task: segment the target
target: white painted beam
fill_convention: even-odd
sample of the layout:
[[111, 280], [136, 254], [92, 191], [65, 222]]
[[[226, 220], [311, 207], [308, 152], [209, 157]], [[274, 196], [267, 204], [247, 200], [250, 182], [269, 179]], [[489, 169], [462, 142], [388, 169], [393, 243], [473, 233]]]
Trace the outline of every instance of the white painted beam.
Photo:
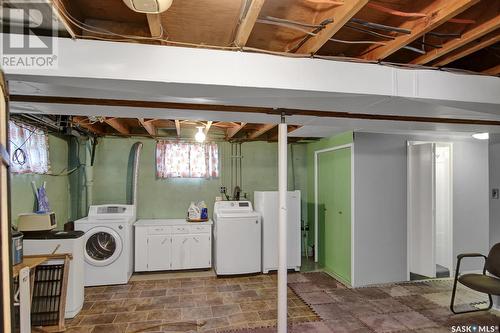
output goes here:
[[293, 58], [261, 54], [129, 43], [82, 40], [73, 40], [61, 38], [58, 41], [58, 69], [45, 69], [7, 70], [7, 79], [34, 80], [56, 84], [68, 79], [72, 81], [84, 79], [98, 81], [110, 80], [124, 83], [135, 87], [142, 93], [149, 93], [140, 89], [140, 83], [149, 82], [160, 86], [166, 83], [174, 83], [178, 85], [204, 85], [221, 88], [232, 86], [245, 88], [301, 90], [307, 92], [318, 92], [406, 97], [478, 103], [500, 104], [500, 79], [494, 77], [456, 74], [446, 72], [397, 68], [378, 65], [303, 58]]

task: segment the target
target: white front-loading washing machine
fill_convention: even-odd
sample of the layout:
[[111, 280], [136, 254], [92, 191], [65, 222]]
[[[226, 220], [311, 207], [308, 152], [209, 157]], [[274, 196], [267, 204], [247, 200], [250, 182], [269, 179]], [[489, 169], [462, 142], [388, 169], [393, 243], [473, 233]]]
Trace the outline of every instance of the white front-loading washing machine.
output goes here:
[[132, 275], [133, 269], [133, 248], [134, 244], [133, 235], [133, 224], [136, 219], [136, 210], [134, 205], [98, 205], [96, 206], [90, 206], [88, 217], [75, 221], [75, 230], [80, 230], [85, 232], [84, 261], [85, 259], [84, 276], [85, 286], [93, 286], [119, 284], [126, 284]]

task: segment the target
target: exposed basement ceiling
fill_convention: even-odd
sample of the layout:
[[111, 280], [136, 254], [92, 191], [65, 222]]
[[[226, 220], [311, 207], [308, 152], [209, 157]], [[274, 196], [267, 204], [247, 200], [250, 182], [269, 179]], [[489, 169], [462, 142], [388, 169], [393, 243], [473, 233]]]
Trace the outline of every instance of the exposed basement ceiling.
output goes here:
[[[132, 12], [121, 0], [88, 1], [84, 0], [53, 0], [53, 6], [73, 36], [82, 39], [98, 39], [156, 44], [157, 45], [215, 48], [236, 51], [240, 50], [252, 52], [273, 52], [288, 56], [346, 57], [362, 61], [386, 61], [403, 64], [458, 68], [493, 75], [499, 75], [500, 2], [496, 0], [256, 0], [174, 0], [169, 10], [158, 15], [149, 15]], [[483, 62], [472, 61], [479, 52], [482, 56]]]

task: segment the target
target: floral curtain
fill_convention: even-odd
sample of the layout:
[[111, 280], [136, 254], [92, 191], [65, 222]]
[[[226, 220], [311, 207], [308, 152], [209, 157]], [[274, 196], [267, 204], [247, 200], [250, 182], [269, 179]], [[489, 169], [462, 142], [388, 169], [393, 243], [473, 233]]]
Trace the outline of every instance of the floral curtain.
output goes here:
[[157, 178], [215, 178], [219, 177], [218, 145], [213, 143], [193, 143], [181, 142], [157, 141], [156, 152]]
[[41, 174], [48, 173], [49, 169], [48, 136], [44, 130], [28, 125], [10, 121], [9, 126], [10, 153], [11, 163], [11, 171], [15, 173], [39, 173]]

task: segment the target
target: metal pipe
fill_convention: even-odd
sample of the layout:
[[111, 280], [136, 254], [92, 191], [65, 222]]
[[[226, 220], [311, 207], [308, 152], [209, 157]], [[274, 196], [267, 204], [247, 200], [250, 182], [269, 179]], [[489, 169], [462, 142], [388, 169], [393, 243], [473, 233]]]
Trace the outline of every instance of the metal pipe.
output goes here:
[[138, 183], [138, 179], [139, 165], [141, 153], [143, 145], [143, 143], [141, 142], [136, 142], [133, 147], [134, 149], [134, 155], [133, 176], [133, 184], [132, 182], [133, 190], [132, 195], [131, 204], [137, 207], [137, 201]]
[[402, 48], [413, 52], [415, 52], [421, 54], [425, 54], [427, 53], [423, 50], [410, 46], [405, 46]]
[[278, 333], [287, 333], [287, 132], [287, 125], [285, 122], [285, 117], [282, 115], [281, 122], [278, 126], [278, 145], [279, 149], [278, 156], [279, 199], [278, 245], [278, 314], [277, 318], [278, 326]]

